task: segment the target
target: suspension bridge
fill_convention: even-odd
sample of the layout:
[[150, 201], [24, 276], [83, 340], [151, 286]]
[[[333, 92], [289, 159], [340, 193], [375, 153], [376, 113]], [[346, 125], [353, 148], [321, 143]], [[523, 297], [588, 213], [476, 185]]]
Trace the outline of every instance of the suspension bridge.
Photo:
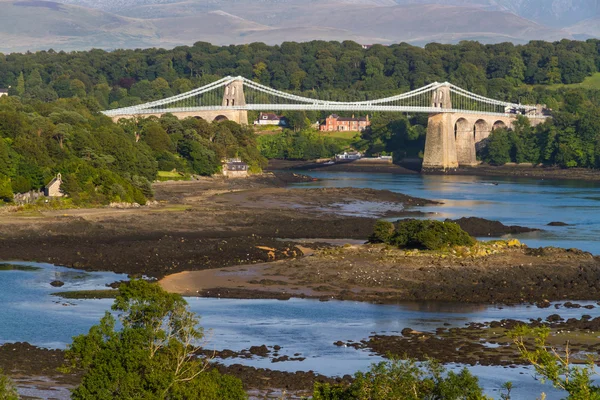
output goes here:
[[424, 169], [446, 169], [476, 164], [476, 145], [487, 138], [493, 130], [502, 127], [511, 127], [519, 115], [529, 118], [533, 126], [542, 122], [547, 118], [540, 106], [516, 104], [493, 99], [472, 93], [450, 83], [433, 83], [418, 89], [386, 98], [351, 102], [329, 101], [301, 96], [280, 91], [242, 77], [226, 77], [208, 85], [171, 97], [143, 104], [105, 111], [103, 113], [116, 121], [123, 118], [158, 116], [169, 113], [181, 118], [194, 117], [212, 121], [232, 120], [241, 124], [248, 124], [247, 111], [308, 111], [363, 112], [367, 113], [380, 112], [424, 113], [429, 114], [429, 119], [423, 165]]

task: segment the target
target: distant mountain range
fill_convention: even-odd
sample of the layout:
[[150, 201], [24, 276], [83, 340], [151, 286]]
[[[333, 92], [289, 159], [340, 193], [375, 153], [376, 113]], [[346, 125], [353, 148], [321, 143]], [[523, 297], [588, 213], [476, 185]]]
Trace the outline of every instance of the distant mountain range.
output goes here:
[[0, 52], [46, 49], [65, 50], [96, 48], [169, 47], [203, 41], [221, 45], [246, 43], [258, 41], [273, 45], [286, 41], [329, 40], [353, 40], [363, 44], [407, 42], [420, 45], [430, 42], [453, 43], [463, 40], [478, 40], [485, 43], [508, 41], [519, 43], [535, 40], [585, 39], [591, 37], [600, 37], [600, 0], [282, 0], [59, 0], [55, 2], [38, 0], [0, 0]]

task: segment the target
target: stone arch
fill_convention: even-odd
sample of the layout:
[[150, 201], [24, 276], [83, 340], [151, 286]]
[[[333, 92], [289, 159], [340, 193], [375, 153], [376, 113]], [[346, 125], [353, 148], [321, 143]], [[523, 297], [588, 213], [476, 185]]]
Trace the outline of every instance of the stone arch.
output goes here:
[[504, 121], [499, 120], [495, 122], [494, 123], [492, 129], [492, 130], [501, 129], [506, 129], [507, 127], [507, 126]]
[[219, 122], [227, 121], [229, 120], [226, 116], [222, 115], [219, 115], [214, 118], [214, 121]]
[[472, 124], [465, 118], [459, 118], [454, 125], [454, 131], [456, 146], [456, 150], [458, 162], [459, 165], [472, 165], [476, 163], [474, 129]]
[[205, 120], [205, 119], [199, 116], [193, 116], [194, 119], [199, 120]]
[[484, 119], [480, 119], [475, 122], [474, 129], [474, 137], [475, 143], [478, 143], [490, 136], [491, 130], [487, 121], [483, 120]]

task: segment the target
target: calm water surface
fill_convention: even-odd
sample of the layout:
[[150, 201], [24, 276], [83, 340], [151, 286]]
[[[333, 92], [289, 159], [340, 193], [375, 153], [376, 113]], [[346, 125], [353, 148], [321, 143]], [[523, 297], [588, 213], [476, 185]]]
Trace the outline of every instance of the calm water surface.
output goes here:
[[[288, 371], [311, 370], [330, 375], [342, 375], [365, 369], [380, 358], [366, 352], [332, 345], [334, 341], [361, 340], [372, 334], [396, 334], [406, 327], [421, 330], [431, 330], [446, 323], [452, 326], [463, 326], [468, 323], [513, 318], [526, 321], [531, 318], [546, 317], [558, 310], [523, 306], [502, 308], [491, 306], [430, 303], [407, 303], [385, 306], [351, 302], [328, 302], [294, 299], [290, 301], [209, 299], [189, 298], [191, 309], [200, 315], [209, 340], [208, 348], [242, 350], [254, 345], [283, 346], [280, 355], [302, 354], [306, 361], [273, 363], [268, 359], [236, 360], [227, 362]], [[531, 246], [550, 245], [581, 248], [600, 255], [600, 185], [590, 183], [434, 176], [428, 177], [378, 174], [312, 173], [326, 180], [301, 186], [362, 187], [393, 190], [415, 196], [444, 201], [444, 205], [427, 207], [425, 211], [436, 213], [436, 218], [457, 218], [463, 216], [476, 216], [498, 220], [504, 223], [543, 228], [546, 232], [518, 237]], [[19, 268], [13, 270], [0, 268], [0, 342], [26, 341], [38, 346], [64, 348], [74, 335], [85, 333], [110, 307], [112, 300], [62, 300], [50, 294], [57, 291], [91, 289], [104, 289], [107, 284], [127, 277], [112, 273], [89, 273], [45, 264], [11, 263]], [[544, 390], [550, 399], [557, 399], [561, 396], [548, 386], [543, 386], [533, 378], [531, 370], [524, 368], [474, 367], [473, 372], [477, 374], [489, 394], [499, 399], [499, 387], [507, 380], [514, 381], [514, 399], [534, 399]], [[562, 309], [558, 311], [562, 317], [600, 316], [600, 307], [590, 310]], [[550, 221], [563, 221], [575, 226], [562, 228], [544, 227]], [[52, 288], [49, 283], [56, 279], [66, 282], [62, 288]]]
[[[329, 375], [343, 375], [366, 369], [370, 364], [382, 360], [368, 352], [333, 345], [334, 341], [361, 340], [372, 334], [397, 334], [406, 327], [421, 330], [432, 330], [445, 323], [459, 327], [471, 322], [481, 322], [513, 317], [525, 321], [531, 318], [545, 317], [557, 311], [553, 308], [544, 310], [526, 306], [499, 308], [501, 307], [439, 303], [406, 303], [395, 305], [376, 305], [357, 302], [321, 301], [294, 299], [288, 301], [215, 299], [188, 298], [191, 309], [202, 316], [201, 325], [206, 328], [207, 348], [240, 350], [264, 344], [283, 346], [280, 355], [302, 354], [306, 361], [273, 363], [268, 359], [228, 360], [227, 363], [238, 363], [287, 371], [310, 370]], [[111, 273], [90, 273], [43, 264], [27, 263], [13, 263], [19, 268], [32, 265], [35, 269], [0, 270], [0, 342], [26, 341], [39, 346], [64, 349], [73, 336], [86, 332], [110, 307], [112, 300], [62, 300], [50, 294], [58, 290], [50, 286], [51, 280], [60, 279], [66, 283], [60, 290], [102, 289], [106, 284], [126, 277]], [[517, 395], [533, 398], [543, 390], [552, 394], [548, 387], [542, 387], [532, 376], [531, 371], [523, 368], [474, 367], [473, 371], [479, 376], [489, 393], [498, 397], [498, 391], [503, 382], [511, 379], [515, 384]], [[560, 316], [580, 318], [583, 313], [600, 316], [600, 308], [584, 311], [560, 308]]]
[[[517, 178], [456, 176], [434, 176], [325, 172], [311, 172], [310, 175], [323, 180], [320, 181], [295, 185], [299, 187], [349, 187], [383, 189], [423, 198], [442, 201], [444, 205], [424, 207], [420, 210], [433, 213], [432, 217], [437, 219], [468, 217], [472, 216], [501, 221], [507, 225], [518, 225], [542, 229], [544, 232], [523, 234], [515, 236], [531, 247], [553, 246], [570, 248], [574, 247], [600, 255], [600, 182], [543, 180], [537, 179]], [[548, 227], [547, 224], [554, 221], [564, 222], [572, 225], [567, 227]]]

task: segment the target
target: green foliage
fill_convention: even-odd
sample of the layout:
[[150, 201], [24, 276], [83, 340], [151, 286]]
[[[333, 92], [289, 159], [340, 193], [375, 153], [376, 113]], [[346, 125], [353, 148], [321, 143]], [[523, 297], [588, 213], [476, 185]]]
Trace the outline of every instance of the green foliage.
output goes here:
[[593, 100], [585, 96], [582, 91], [567, 93], [565, 107], [570, 111], [556, 112], [553, 118], [535, 127], [531, 127], [528, 120], [524, 118], [519, 119], [512, 130], [500, 129], [494, 130], [487, 140], [486, 146], [479, 155], [483, 160], [492, 164], [502, 165], [508, 162], [543, 164], [555, 165], [568, 168], [572, 167], [595, 168], [600, 168], [600, 112], [600, 99]]
[[475, 244], [475, 240], [464, 231], [455, 223], [430, 220], [400, 220], [394, 225], [385, 221], [381, 221], [377, 222], [374, 228], [374, 232], [369, 241], [376, 243], [385, 243], [394, 245], [401, 248], [416, 249], [437, 250], [454, 246], [471, 246]]
[[240, 380], [220, 375], [217, 371], [209, 370], [208, 361], [195, 355], [198, 349], [194, 345], [203, 338], [202, 329], [198, 327], [198, 318], [189, 310], [186, 302], [180, 295], [167, 293], [158, 285], [139, 280], [134, 280], [121, 286], [112, 307], [113, 311], [118, 312], [121, 328], [117, 329], [116, 320], [108, 311], [98, 325], [92, 327], [88, 334], [75, 337], [65, 354], [67, 371], [82, 371], [82, 382], [72, 393], [72, 399], [125, 399], [134, 398], [157, 399], [246, 399]]
[[0, 176], [0, 201], [2, 201], [6, 203], [12, 202], [13, 198], [13, 192], [11, 182], [9, 177], [5, 176]]
[[548, 381], [556, 388], [564, 390], [568, 393], [567, 400], [600, 400], [600, 387], [594, 383], [595, 367], [594, 359], [590, 357], [586, 366], [578, 367], [572, 365], [572, 361], [569, 357], [568, 342], [564, 352], [549, 348], [546, 342], [551, 330], [546, 327], [538, 327], [534, 328], [524, 325], [520, 325], [510, 331], [509, 335], [517, 346], [522, 357], [534, 367], [536, 372], [541, 378], [543, 382]]
[[375, 223], [373, 230], [373, 234], [369, 238], [369, 242], [374, 243], [390, 243], [395, 233], [395, 228], [394, 224], [388, 221], [380, 220]]
[[507, 129], [499, 129], [492, 132], [488, 138], [483, 159], [487, 162], [494, 165], [503, 165], [511, 161], [511, 149], [513, 145]]
[[86, 99], [71, 99], [45, 103], [34, 101], [22, 101], [13, 97], [3, 97], [0, 102], [0, 200], [7, 202], [12, 201], [12, 194], [42, 189], [59, 171], [63, 177], [63, 191], [76, 205], [105, 204], [112, 202], [136, 202], [143, 205], [153, 195], [150, 183], [156, 179], [158, 168], [210, 176], [219, 171], [222, 158], [238, 156], [248, 163], [254, 172], [260, 172], [267, 162], [258, 152], [255, 136], [252, 130], [232, 122], [211, 124], [191, 118], [181, 121], [169, 114], [160, 117], [138, 118], [115, 124], [109, 119], [91, 110]]
[[316, 383], [313, 394], [313, 400], [481, 400], [488, 399], [483, 394], [477, 378], [466, 369], [456, 373], [451, 371], [447, 372], [443, 367], [432, 361], [419, 366], [414, 360], [403, 361], [392, 360], [373, 365], [368, 372], [355, 374], [353, 383], [348, 386], [323, 384]]
[[[104, 130], [113, 136], [114, 127], [96, 113], [101, 109], [127, 106], [183, 92], [214, 81], [226, 75], [241, 75], [278, 89], [331, 101], [364, 101], [405, 92], [435, 81], [449, 81], [479, 94], [517, 103], [544, 104], [553, 109], [556, 119], [541, 126], [507, 134], [498, 133], [492, 140], [492, 150], [480, 154], [481, 158], [495, 164], [511, 161], [541, 163], [566, 167], [600, 167], [599, 125], [600, 94], [596, 89], [600, 67], [600, 40], [583, 41], [562, 40], [552, 43], [533, 41], [524, 45], [505, 43], [490, 45], [464, 41], [456, 45], [429, 44], [423, 48], [404, 43], [364, 49], [354, 42], [328, 42], [286, 43], [280, 46], [257, 44], [233, 46], [215, 46], [201, 42], [168, 50], [161, 49], [72, 52], [41, 52], [0, 56], [0, 87], [11, 87], [10, 94], [19, 96], [0, 101], [0, 136], [16, 140], [9, 146], [28, 161], [22, 169], [31, 172], [16, 187], [23, 191], [29, 179], [32, 188], [40, 188], [60, 167], [59, 155], [64, 158], [81, 157], [86, 147], [94, 162], [115, 172], [143, 176], [152, 181], [156, 178], [157, 162], [161, 163], [160, 169], [207, 174], [216, 171], [221, 158], [243, 154], [253, 171], [259, 171], [266, 160], [252, 150], [254, 146], [236, 137], [237, 145], [229, 134], [203, 121], [178, 121], [173, 117], [147, 119], [160, 124], [167, 135], [155, 127], [145, 128], [136, 122], [119, 124], [134, 143], [130, 146], [118, 140], [110, 142], [98, 132]], [[372, 117], [373, 126], [351, 145], [371, 155], [393, 154], [395, 160], [417, 156], [423, 151], [427, 116], [407, 117], [383, 113]], [[291, 138], [288, 132], [285, 138], [260, 139], [262, 154], [268, 158], [308, 159], [328, 156], [350, 144], [342, 141], [318, 141], [304, 134]], [[310, 122], [326, 116], [322, 112], [286, 112], [293, 131], [307, 133]], [[197, 136], [208, 141], [201, 144], [202, 150], [188, 144], [183, 157], [178, 146], [182, 140], [195, 141]], [[5, 155], [0, 148], [0, 173], [14, 178], [17, 172], [3, 170]], [[50, 108], [38, 102], [55, 102]], [[222, 128], [231, 131], [232, 122]], [[80, 119], [70, 117], [81, 114]]]
[[18, 400], [19, 398], [16, 388], [14, 384], [10, 378], [3, 374], [3, 372], [0, 368], [0, 400]]
[[312, 129], [307, 129], [297, 132], [286, 130], [280, 134], [259, 136], [257, 141], [259, 150], [262, 155], [268, 159], [312, 160], [322, 158], [328, 158], [342, 151], [345, 146], [346, 142], [342, 140], [337, 140], [326, 136]]
[[371, 120], [371, 125], [368, 129], [361, 133], [360, 137], [353, 142], [353, 147], [365, 151], [367, 155], [371, 156], [388, 155], [393, 155], [396, 160], [409, 156], [414, 157], [424, 148], [426, 131], [423, 125], [426, 125], [426, 120], [423, 120], [418, 117], [414, 118], [410, 121], [402, 114], [385, 113], [373, 116]]

